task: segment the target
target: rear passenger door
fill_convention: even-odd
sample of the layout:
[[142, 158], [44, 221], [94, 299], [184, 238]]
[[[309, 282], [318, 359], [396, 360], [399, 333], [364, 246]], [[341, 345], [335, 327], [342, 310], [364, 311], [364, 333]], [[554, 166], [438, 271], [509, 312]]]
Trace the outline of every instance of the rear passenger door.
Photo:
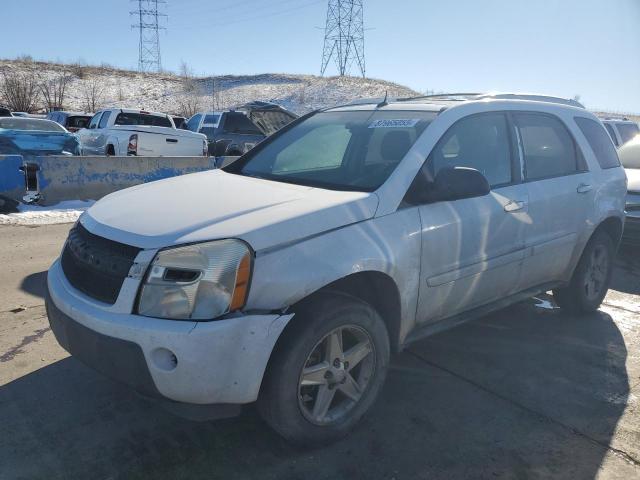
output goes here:
[[550, 114], [534, 112], [513, 113], [523, 164], [523, 177], [528, 189], [529, 205], [528, 211], [529, 217], [525, 234], [527, 257], [523, 266], [520, 290], [530, 288], [561, 279], [568, 267], [580, 236], [585, 231], [589, 208], [593, 205], [593, 189], [591, 175], [587, 168], [584, 157], [570, 131], [560, 118]]

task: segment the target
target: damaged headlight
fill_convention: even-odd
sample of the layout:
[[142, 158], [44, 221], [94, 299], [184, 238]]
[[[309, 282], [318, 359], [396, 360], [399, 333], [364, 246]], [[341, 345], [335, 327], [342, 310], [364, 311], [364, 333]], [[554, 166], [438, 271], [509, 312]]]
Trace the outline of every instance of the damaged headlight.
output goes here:
[[138, 303], [138, 314], [145, 316], [170, 319], [209, 320], [243, 307], [248, 293], [252, 257], [249, 247], [242, 241], [230, 239], [208, 242], [161, 250], [152, 261], [143, 284]]

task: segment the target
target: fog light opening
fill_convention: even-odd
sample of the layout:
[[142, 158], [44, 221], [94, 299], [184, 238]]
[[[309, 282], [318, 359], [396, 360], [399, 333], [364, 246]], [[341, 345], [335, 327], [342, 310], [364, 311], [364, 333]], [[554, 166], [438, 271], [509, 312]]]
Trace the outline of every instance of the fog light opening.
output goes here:
[[174, 370], [177, 366], [178, 360], [175, 354], [169, 350], [165, 348], [158, 348], [152, 352], [152, 359], [154, 366], [161, 370], [166, 371], [170, 371]]

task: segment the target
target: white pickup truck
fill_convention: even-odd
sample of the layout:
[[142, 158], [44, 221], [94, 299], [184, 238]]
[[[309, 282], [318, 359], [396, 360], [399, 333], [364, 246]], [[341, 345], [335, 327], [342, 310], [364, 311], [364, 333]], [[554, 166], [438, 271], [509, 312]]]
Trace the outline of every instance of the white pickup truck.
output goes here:
[[181, 129], [176, 129], [170, 116], [160, 113], [127, 109], [106, 109], [97, 112], [92, 118], [87, 128], [80, 130], [77, 134], [80, 144], [81, 155], [108, 155], [125, 156], [129, 155], [148, 156], [208, 156], [208, 143], [205, 135]]

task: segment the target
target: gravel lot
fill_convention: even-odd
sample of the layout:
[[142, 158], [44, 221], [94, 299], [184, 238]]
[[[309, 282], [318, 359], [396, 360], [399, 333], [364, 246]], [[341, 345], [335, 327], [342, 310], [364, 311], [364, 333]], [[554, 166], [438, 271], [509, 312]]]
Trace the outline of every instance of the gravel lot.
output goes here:
[[323, 450], [303, 451], [286, 444], [265, 427], [251, 407], [239, 418], [201, 424], [180, 419], [78, 363], [58, 346], [48, 326], [42, 298], [47, 268], [59, 252], [71, 224], [36, 227], [0, 227], [0, 418], [0, 479], [29, 478], [63, 479], [164, 478], [356, 479], [513, 478], [640, 478], [640, 255], [628, 249], [620, 253], [612, 290], [599, 313], [573, 318], [554, 308], [546, 294], [417, 343], [395, 359], [383, 394], [373, 411], [351, 436]]

